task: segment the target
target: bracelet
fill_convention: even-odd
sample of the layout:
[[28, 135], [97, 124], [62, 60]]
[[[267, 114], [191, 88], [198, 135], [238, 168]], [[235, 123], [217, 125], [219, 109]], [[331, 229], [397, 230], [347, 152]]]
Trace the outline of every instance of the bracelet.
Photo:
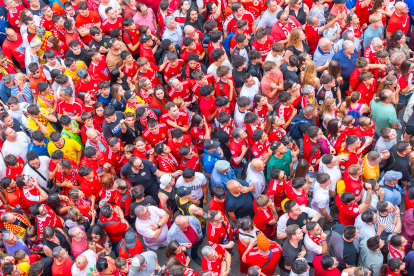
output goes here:
[[326, 240], [321, 240], [321, 242], [326, 242]]

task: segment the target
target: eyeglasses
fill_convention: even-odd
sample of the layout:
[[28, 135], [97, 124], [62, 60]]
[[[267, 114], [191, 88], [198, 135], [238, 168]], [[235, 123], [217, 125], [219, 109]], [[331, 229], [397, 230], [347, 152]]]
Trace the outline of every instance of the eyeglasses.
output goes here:
[[133, 165], [132, 167], [139, 169], [142, 169], [143, 167], [143, 163], [142, 161], [139, 165], [135, 166]]
[[99, 240], [100, 237], [99, 236], [91, 235], [91, 238], [95, 240]]

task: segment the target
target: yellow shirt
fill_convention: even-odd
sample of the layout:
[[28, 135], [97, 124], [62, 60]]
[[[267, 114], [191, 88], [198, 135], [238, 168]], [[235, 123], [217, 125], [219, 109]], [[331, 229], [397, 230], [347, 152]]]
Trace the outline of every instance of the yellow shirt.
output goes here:
[[[40, 117], [36, 119], [43, 124], [46, 127], [49, 132], [45, 137], [49, 138], [50, 134], [55, 131], [55, 130], [51, 124], [48, 119], [40, 115]], [[30, 117], [28, 117], [27, 122], [27, 127], [33, 132], [40, 129], [36, 122]], [[40, 112], [46, 115], [50, 115], [50, 114], [47, 110], [43, 108], [39, 108]]]
[[127, 114], [125, 113], [132, 112], [136, 117], [136, 111], [138, 104], [145, 104], [145, 101], [138, 96], [136, 96], [137, 98], [137, 102], [135, 104], [135, 108], [131, 108], [127, 103], [125, 111], [124, 113]]
[[363, 160], [362, 164], [363, 170], [362, 178], [361, 178], [363, 182], [368, 179], [373, 179], [376, 181], [377, 181], [380, 175], [379, 165], [377, 164], [373, 167], [369, 166], [367, 162], [367, 155], [366, 155]]
[[49, 142], [47, 147], [49, 155], [51, 156], [53, 152], [57, 150], [61, 150], [64, 154], [64, 158], [67, 158], [72, 160], [77, 163], [77, 152], [81, 151], [81, 145], [75, 141], [71, 139], [67, 138], [63, 138], [65, 142], [62, 148], [58, 148], [52, 141]]
[[75, 86], [77, 83], [80, 79], [78, 75], [77, 76], [77, 71], [81, 68], [88, 70], [86, 67], [85, 63], [82, 61], [76, 61], [77, 69], [76, 71], [72, 71], [68, 68], [64, 71], [64, 75], [65, 75], [71, 78]]
[[[48, 104], [39, 97], [38, 98], [38, 106], [39, 104], [40, 108], [44, 108], [45, 109], [49, 112], [51, 112], [53, 110], [53, 106], [48, 105]], [[54, 100], [53, 95], [52, 93], [49, 93], [45, 98], [49, 100]]]
[[18, 264], [17, 263], [17, 267], [20, 269], [21, 273], [20, 276], [25, 276], [29, 275], [30, 264], [26, 262], [22, 262]]

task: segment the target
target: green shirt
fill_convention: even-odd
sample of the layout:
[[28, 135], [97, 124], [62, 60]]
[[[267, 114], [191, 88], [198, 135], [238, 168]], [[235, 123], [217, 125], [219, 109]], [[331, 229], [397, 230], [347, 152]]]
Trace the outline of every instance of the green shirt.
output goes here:
[[397, 115], [394, 107], [390, 104], [384, 104], [379, 101], [380, 102], [375, 102], [376, 97], [371, 101], [370, 105], [371, 109], [371, 118], [375, 123], [375, 132], [378, 136], [380, 133], [381, 129], [386, 128], [391, 128], [391, 124], [393, 124], [397, 123]]
[[[82, 142], [80, 134], [76, 134], [71, 131], [69, 131], [64, 128], [63, 128], [61, 133], [63, 138], [69, 138], [75, 141], [81, 146], [82, 150], [84, 149], [84, 146]], [[72, 120], [72, 129], [74, 128], [78, 128], [79, 130], [79, 126], [77, 122]]]
[[286, 176], [290, 176], [290, 165], [292, 162], [292, 157], [290, 149], [287, 149], [287, 152], [284, 154], [282, 159], [279, 159], [275, 157], [275, 155], [272, 156], [267, 165], [267, 181], [268, 183], [271, 179], [270, 175], [273, 168], [281, 169], [285, 172]]

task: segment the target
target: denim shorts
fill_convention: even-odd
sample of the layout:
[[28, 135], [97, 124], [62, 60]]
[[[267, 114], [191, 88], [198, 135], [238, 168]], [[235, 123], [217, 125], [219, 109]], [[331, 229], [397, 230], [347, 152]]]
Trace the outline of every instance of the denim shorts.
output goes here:
[[412, 95], [412, 91], [411, 93], [403, 95], [399, 94], [399, 98], [398, 105], [402, 105], [406, 103], [407, 99], [408, 101]]

